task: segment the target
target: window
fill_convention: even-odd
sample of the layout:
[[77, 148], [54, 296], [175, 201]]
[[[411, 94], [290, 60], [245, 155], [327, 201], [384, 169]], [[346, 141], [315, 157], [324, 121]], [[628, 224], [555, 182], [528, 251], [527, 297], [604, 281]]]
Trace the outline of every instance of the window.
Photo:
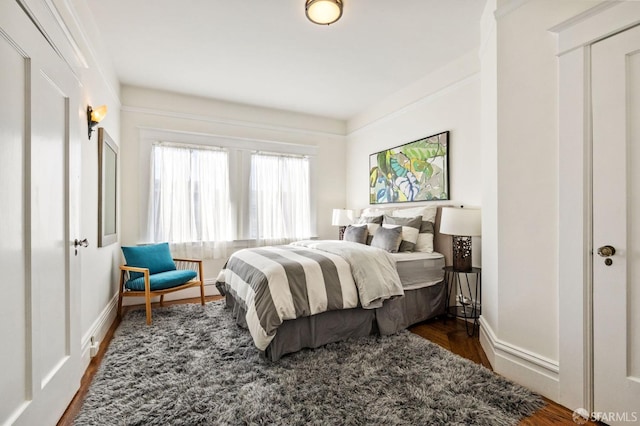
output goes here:
[[259, 245], [281, 244], [297, 240], [311, 237], [309, 165], [309, 158], [303, 157], [256, 153], [251, 155], [250, 184], [250, 237], [257, 240]]
[[217, 148], [181, 146], [160, 143], [152, 145], [151, 154], [151, 176], [149, 212], [149, 234], [153, 242], [169, 241], [174, 255], [181, 256], [207, 258], [216, 258], [226, 256], [226, 242], [233, 239], [230, 230], [230, 212], [228, 166], [228, 155], [226, 151]]

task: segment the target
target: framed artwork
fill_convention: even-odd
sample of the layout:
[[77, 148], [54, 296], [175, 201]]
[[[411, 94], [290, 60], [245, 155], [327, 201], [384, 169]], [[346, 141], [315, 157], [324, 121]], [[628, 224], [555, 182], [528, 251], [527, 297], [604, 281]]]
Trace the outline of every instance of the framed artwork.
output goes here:
[[449, 200], [448, 154], [449, 132], [444, 132], [434, 135], [379, 152], [370, 155], [369, 183], [370, 191], [370, 204], [376, 204], [444, 200]]
[[103, 247], [114, 243], [118, 241], [117, 230], [117, 176], [118, 148], [113, 140], [101, 126], [98, 130], [98, 183], [99, 187], [98, 198], [98, 225], [99, 229], [98, 240], [98, 247]]

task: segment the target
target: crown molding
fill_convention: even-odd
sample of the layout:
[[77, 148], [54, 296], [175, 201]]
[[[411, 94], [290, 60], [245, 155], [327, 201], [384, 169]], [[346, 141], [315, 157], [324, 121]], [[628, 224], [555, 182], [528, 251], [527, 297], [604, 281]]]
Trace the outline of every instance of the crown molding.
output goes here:
[[121, 105], [121, 112], [138, 113], [166, 117], [197, 121], [230, 126], [263, 130], [281, 132], [318, 136], [344, 137], [346, 134], [324, 131], [303, 129], [292, 127], [251, 122], [249, 121], [229, 119], [198, 114], [168, 111], [152, 108], [140, 107], [125, 105]]
[[510, 0], [504, 4], [496, 9], [494, 13], [496, 20], [501, 18], [509, 14], [531, 1], [532, 0]]
[[445, 86], [434, 92], [428, 94], [408, 104], [401, 108], [368, 122], [357, 128], [347, 131], [347, 136], [351, 136], [360, 132], [370, 127], [392, 120], [409, 112], [419, 107], [429, 103], [460, 88], [480, 79], [480, 72], [476, 71], [471, 74], [464, 77], [459, 80]]

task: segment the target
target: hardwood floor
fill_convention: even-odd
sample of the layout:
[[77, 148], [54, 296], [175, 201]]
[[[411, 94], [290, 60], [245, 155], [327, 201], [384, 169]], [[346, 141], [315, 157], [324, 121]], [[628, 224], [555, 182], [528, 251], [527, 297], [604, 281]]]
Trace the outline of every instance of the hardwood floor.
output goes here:
[[[433, 342], [458, 355], [491, 369], [489, 362], [480, 345], [478, 336], [468, 337], [466, 333], [465, 324], [461, 320], [449, 319], [445, 320], [435, 319], [411, 327], [410, 331]], [[89, 388], [92, 379], [96, 372], [112, 338], [114, 332], [119, 324], [117, 319], [109, 330], [100, 346], [97, 356], [92, 359], [82, 379], [80, 388], [58, 423], [58, 426], [73, 425], [73, 420], [81, 408], [82, 402]], [[568, 409], [546, 399], [547, 405], [531, 416], [521, 421], [519, 426], [573, 425], [577, 424], [572, 419], [572, 412]], [[165, 305], [181, 303], [198, 303], [200, 299], [189, 299], [181, 301], [165, 302]], [[211, 296], [206, 298], [207, 302], [220, 299], [220, 296]], [[143, 306], [132, 306], [124, 309], [143, 309]], [[587, 425], [597, 425], [596, 423], [588, 422]]]

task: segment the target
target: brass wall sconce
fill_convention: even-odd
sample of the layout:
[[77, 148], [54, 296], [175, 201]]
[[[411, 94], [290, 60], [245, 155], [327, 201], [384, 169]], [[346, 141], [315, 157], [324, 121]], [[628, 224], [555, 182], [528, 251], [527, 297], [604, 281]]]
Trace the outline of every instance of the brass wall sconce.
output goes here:
[[87, 108], [88, 133], [88, 138], [90, 139], [95, 126], [101, 121], [103, 120], [106, 115], [107, 111], [107, 106], [103, 105], [95, 109], [94, 109], [89, 105]]

